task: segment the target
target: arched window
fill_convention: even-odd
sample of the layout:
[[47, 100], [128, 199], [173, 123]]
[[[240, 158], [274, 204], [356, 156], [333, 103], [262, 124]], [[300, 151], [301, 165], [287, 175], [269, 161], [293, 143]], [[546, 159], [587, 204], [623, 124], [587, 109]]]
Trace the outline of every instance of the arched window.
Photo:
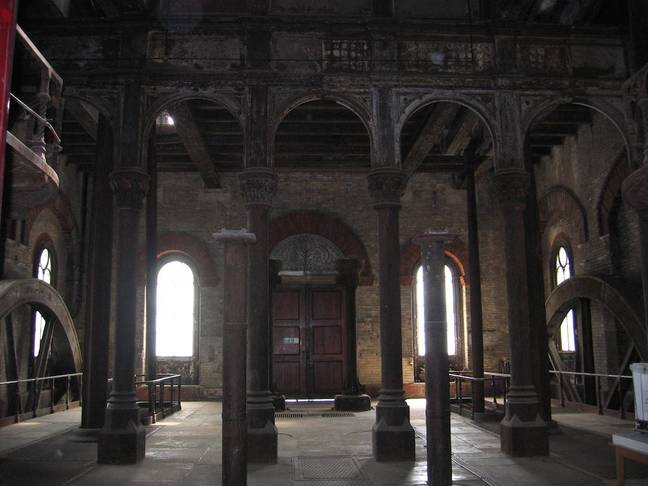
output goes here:
[[162, 357], [192, 357], [194, 349], [194, 307], [195, 299], [194, 274], [190, 266], [180, 260], [172, 260], [164, 264], [159, 271], [157, 281], [156, 334], [156, 355]]
[[[37, 258], [35, 263], [35, 274], [36, 278], [49, 284], [52, 284], [53, 266], [53, 256], [50, 250], [43, 248]], [[41, 343], [46, 322], [44, 316], [36, 310], [34, 320], [33, 347], [33, 356], [37, 357], [40, 351]]]
[[[460, 302], [461, 298], [460, 285], [455, 270], [449, 265], [445, 265], [444, 269], [445, 283], [446, 312], [447, 326], [447, 345], [448, 355], [451, 357], [458, 355], [460, 351], [460, 347], [458, 343], [461, 330], [462, 315]], [[426, 351], [425, 344], [425, 301], [424, 297], [425, 293], [423, 275], [423, 267], [419, 266], [416, 273], [415, 287], [416, 323], [416, 345], [417, 357], [423, 357]]]
[[[567, 249], [564, 245], [560, 245], [554, 256], [555, 282], [557, 286], [572, 277], [572, 263]], [[573, 309], [568, 312], [560, 326], [560, 336], [561, 350], [564, 352], [576, 352], [575, 322], [574, 311]]]

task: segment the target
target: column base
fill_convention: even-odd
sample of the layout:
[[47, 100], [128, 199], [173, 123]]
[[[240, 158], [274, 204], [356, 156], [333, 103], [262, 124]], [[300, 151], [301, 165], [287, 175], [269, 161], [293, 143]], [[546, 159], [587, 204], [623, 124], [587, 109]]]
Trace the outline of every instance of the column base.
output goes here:
[[402, 396], [401, 391], [401, 398], [396, 400], [392, 397], [388, 400], [379, 402], [376, 408], [376, 422], [372, 429], [372, 441], [373, 455], [376, 461], [380, 462], [395, 461], [415, 461], [415, 434], [410, 422], [409, 408]]
[[510, 418], [505, 418], [500, 425], [500, 430], [501, 450], [508, 455], [515, 457], [547, 456], [549, 452], [548, 432], [546, 424], [538, 414], [534, 421], [522, 421], [515, 415]]
[[278, 433], [275, 423], [275, 409], [273, 405], [274, 397], [268, 392], [261, 392], [257, 393], [249, 393], [247, 403], [247, 457], [248, 463], [259, 464], [276, 464], [278, 455]]
[[335, 411], [347, 411], [354, 412], [367, 411], [371, 409], [371, 400], [369, 396], [364, 394], [352, 395], [341, 394], [335, 396], [334, 407]]
[[99, 464], [134, 464], [143, 460], [145, 455], [145, 428], [141, 425], [140, 408], [120, 409], [106, 409], [104, 428], [99, 432], [97, 454], [97, 459]]
[[542, 418], [539, 412], [540, 407], [534, 387], [530, 386], [513, 386], [510, 391], [506, 407], [506, 414], [500, 425], [501, 450], [510, 456], [517, 457], [546, 456], [549, 452], [548, 431], [547, 423]]

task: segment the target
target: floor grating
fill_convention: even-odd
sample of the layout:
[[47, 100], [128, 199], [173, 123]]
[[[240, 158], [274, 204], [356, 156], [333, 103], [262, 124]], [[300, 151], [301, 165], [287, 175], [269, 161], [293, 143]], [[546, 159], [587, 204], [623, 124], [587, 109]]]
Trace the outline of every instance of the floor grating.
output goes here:
[[275, 418], [330, 418], [349, 417], [353, 417], [356, 415], [351, 412], [330, 412], [275, 412]]
[[319, 481], [324, 480], [359, 480], [365, 478], [355, 458], [346, 456], [311, 457], [303, 456], [294, 458], [295, 480], [315, 480]]

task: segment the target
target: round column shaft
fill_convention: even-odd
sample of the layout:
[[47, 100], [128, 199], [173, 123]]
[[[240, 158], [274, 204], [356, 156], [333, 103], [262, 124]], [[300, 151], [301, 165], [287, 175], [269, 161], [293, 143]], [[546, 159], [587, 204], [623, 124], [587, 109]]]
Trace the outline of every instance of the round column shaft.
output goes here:
[[257, 167], [248, 169], [240, 175], [240, 183], [247, 210], [248, 229], [256, 236], [256, 244], [249, 248], [248, 309], [248, 373], [247, 396], [248, 418], [248, 462], [253, 463], [276, 464], [278, 451], [278, 433], [275, 424], [275, 412], [272, 394], [270, 390], [270, 313], [269, 240], [270, 211], [273, 197], [277, 186], [276, 177], [270, 169]]
[[402, 374], [402, 345], [399, 266], [400, 267], [399, 219], [400, 198], [405, 178], [399, 169], [379, 169], [372, 172], [368, 179], [370, 192], [378, 218], [379, 278], [381, 366], [382, 386], [376, 410], [376, 420], [372, 432], [373, 455], [377, 461], [415, 460], [414, 431], [410, 423], [409, 408], [404, 397]]
[[449, 363], [447, 347], [447, 324], [445, 294], [445, 264], [444, 246], [450, 240], [448, 232], [428, 232], [414, 239], [415, 243], [420, 245], [423, 269], [424, 295], [425, 349], [426, 440], [427, 448], [427, 468], [428, 486], [451, 486], [452, 480], [449, 379]]
[[505, 226], [504, 243], [506, 262], [506, 286], [508, 301], [508, 314], [511, 357], [511, 383], [507, 401], [506, 414], [501, 424], [501, 446], [503, 451], [512, 456], [548, 455], [547, 423], [541, 418], [539, 401], [533, 381], [531, 338], [531, 322], [529, 308], [528, 283], [524, 214], [529, 186], [529, 175], [524, 169], [507, 169], [496, 172], [494, 178], [495, 187], [502, 211]]
[[255, 243], [255, 235], [244, 230], [224, 230], [214, 234], [215, 239], [224, 243], [224, 280], [227, 284], [224, 289], [223, 365], [222, 444], [222, 486], [245, 486], [247, 482], [247, 436], [246, 403], [247, 293], [248, 245]]
[[104, 425], [98, 438], [98, 462], [106, 464], [125, 464], [139, 462], [145, 457], [145, 432], [140, 420], [140, 412], [137, 402], [134, 383], [136, 344], [136, 281], [139, 223], [143, 200], [148, 189], [148, 175], [142, 169], [131, 167], [121, 169], [113, 173], [111, 183], [116, 197], [118, 212], [117, 239], [117, 289], [114, 362], [112, 390], [108, 399]]

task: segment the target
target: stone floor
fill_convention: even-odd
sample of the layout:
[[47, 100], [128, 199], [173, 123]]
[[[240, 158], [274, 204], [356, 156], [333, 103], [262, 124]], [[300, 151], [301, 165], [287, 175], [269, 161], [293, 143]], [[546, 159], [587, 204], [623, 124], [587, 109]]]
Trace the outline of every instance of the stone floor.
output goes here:
[[[141, 464], [132, 466], [100, 466], [96, 464], [96, 432], [78, 429], [80, 410], [58, 413], [0, 429], [0, 485], [23, 486], [86, 485], [90, 486], [115, 485], [219, 485], [221, 474], [220, 404], [212, 402], [184, 402], [182, 411], [148, 428], [146, 459]], [[278, 417], [280, 456], [278, 464], [273, 466], [250, 466], [248, 484], [262, 486], [403, 486], [426, 485], [424, 400], [410, 400], [412, 421], [417, 433], [416, 462], [377, 464], [371, 457], [371, 428], [374, 417], [373, 411], [347, 416], [326, 416], [327, 404], [290, 404], [291, 411], [300, 417]], [[631, 422], [589, 414], [556, 413], [559, 429], [551, 435], [551, 455], [545, 458], [511, 459], [500, 452], [495, 422], [476, 425], [469, 419], [452, 414], [452, 431], [454, 484], [468, 486], [487, 485], [520, 486], [543, 485], [616, 485], [613, 453], [608, 444], [612, 432], [633, 428]], [[648, 467], [629, 464], [627, 486], [648, 485]]]

